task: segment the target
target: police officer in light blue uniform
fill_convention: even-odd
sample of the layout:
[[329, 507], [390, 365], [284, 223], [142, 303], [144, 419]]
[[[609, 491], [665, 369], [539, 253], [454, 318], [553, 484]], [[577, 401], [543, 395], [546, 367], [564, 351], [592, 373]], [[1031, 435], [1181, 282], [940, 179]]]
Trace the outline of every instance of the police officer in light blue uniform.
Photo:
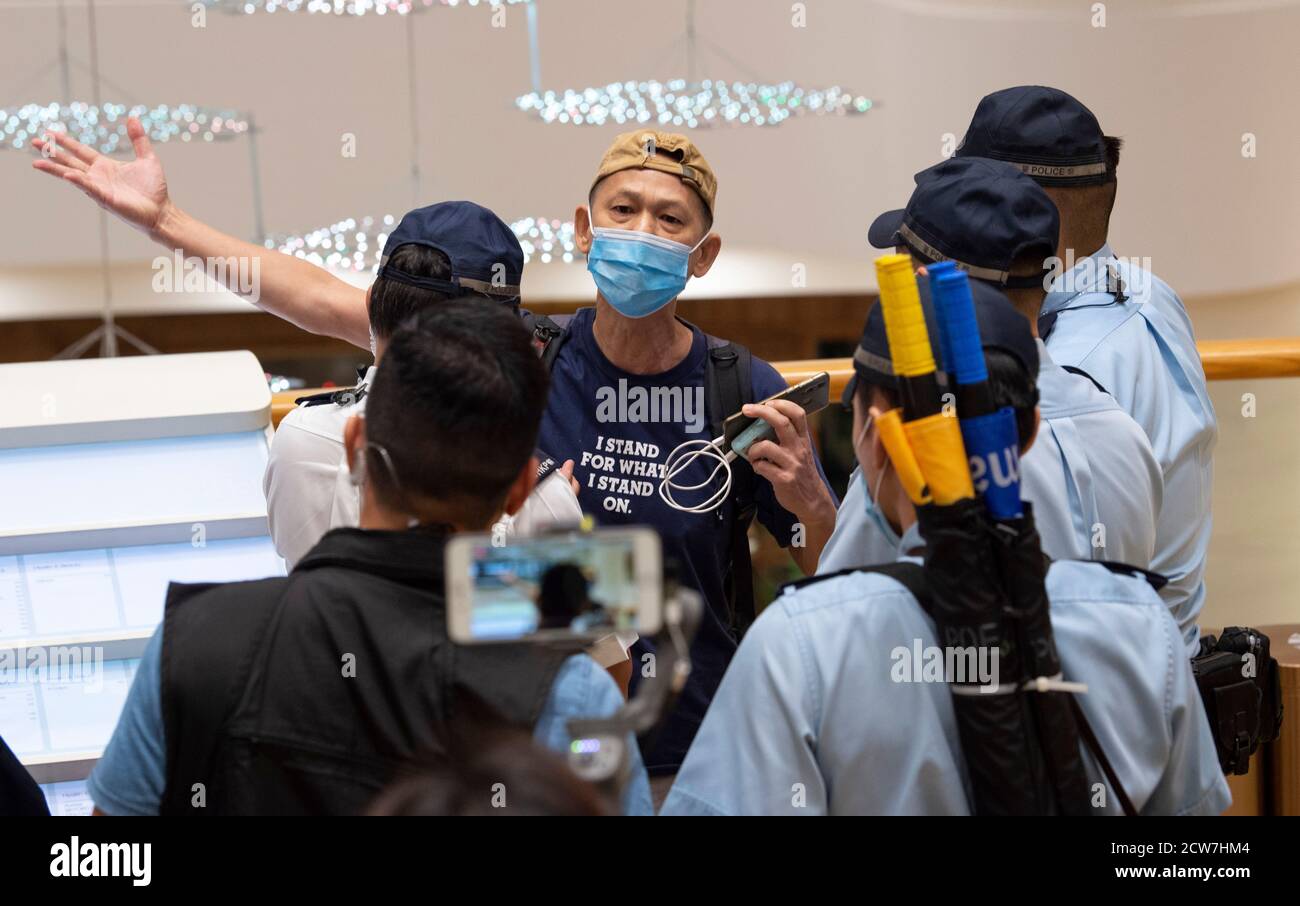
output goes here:
[[1084, 370], [1105, 387], [1146, 432], [1162, 469], [1165, 491], [1153, 568], [1171, 580], [1161, 593], [1180, 624], [1189, 652], [1196, 652], [1199, 633], [1196, 621], [1205, 601], [1204, 571], [1211, 530], [1212, 453], [1217, 437], [1217, 423], [1188, 315], [1181, 300], [1168, 285], [1137, 264], [1115, 257], [1106, 238], [1115, 197], [1121, 140], [1104, 135], [1095, 116], [1080, 101], [1057, 89], [1024, 85], [990, 94], [981, 101], [956, 156], [995, 158], [1017, 166], [1042, 185], [1061, 211], [1061, 235], [1053, 284], [1042, 310], [1040, 332], [1056, 362]]
[[[949, 691], [944, 682], [927, 682], [913, 654], [938, 649], [934, 625], [911, 594], [895, 580], [877, 573], [851, 572], [795, 582], [763, 612], [744, 639], [714, 698], [661, 813], [670, 815], [829, 814], [969, 814], [971, 790]], [[1140, 814], [1218, 814], [1231, 800], [1176, 623], [1146, 579], [1115, 572], [1099, 562], [1054, 562], [1046, 579], [1052, 625], [1065, 679], [1088, 684], [1079, 703], [1130, 800]], [[874, 491], [877, 511], [901, 537], [892, 559], [918, 559], [924, 546], [913, 509], [884, 450], [873, 419], [898, 402], [882, 317], [875, 306], [855, 356], [854, 446], [863, 474]], [[1038, 351], [1027, 322], [996, 289], [971, 282], [996, 406], [1032, 397]], [[1119, 814], [1119, 799], [1085, 748], [1084, 765], [1098, 814]], [[1032, 439], [1036, 422], [1016, 407], [1022, 450]]]
[[[1033, 502], [1044, 550], [1055, 558], [1114, 560], [1146, 568], [1152, 562], [1163, 495], [1162, 473], [1149, 442], [1133, 419], [1086, 375], [1068, 372], [1057, 364], [1039, 340], [1037, 381], [1043, 425], [1033, 448], [1021, 462], [1022, 496]], [[874, 246], [909, 252], [919, 264], [953, 259], [977, 282], [990, 281], [1005, 287], [1032, 331], [1044, 296], [1044, 265], [1056, 249], [1058, 230], [1057, 208], [1035, 182], [1010, 165], [979, 159], [951, 159], [918, 174], [916, 187], [906, 209], [884, 213], [873, 223], [868, 237]], [[835, 529], [819, 560], [819, 575], [891, 559], [898, 540], [871, 503], [860, 471], [855, 471], [838, 515]]]

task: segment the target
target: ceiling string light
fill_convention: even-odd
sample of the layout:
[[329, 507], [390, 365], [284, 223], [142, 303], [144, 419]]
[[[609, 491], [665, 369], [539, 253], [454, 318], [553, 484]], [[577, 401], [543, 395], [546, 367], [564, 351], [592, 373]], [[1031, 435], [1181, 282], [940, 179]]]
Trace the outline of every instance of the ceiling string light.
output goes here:
[[536, 116], [546, 123], [599, 126], [611, 122], [619, 124], [652, 124], [699, 128], [723, 124], [776, 126], [793, 116], [862, 114], [874, 105], [869, 98], [853, 95], [836, 86], [823, 90], [803, 88], [790, 81], [772, 85], [714, 80], [689, 83], [684, 79], [667, 82], [651, 81], [630, 81], [576, 90], [532, 92], [517, 99], [517, 108]]
[[[304, 12], [311, 14], [329, 14], [341, 16], [356, 16], [393, 14], [400, 16], [437, 6], [452, 7], [462, 6], [475, 7], [480, 6], [493, 7], [528, 3], [532, 0], [200, 0], [205, 6], [239, 14], [274, 13], [281, 11], [289, 13]], [[193, 0], [186, 0], [188, 6]]]
[[138, 117], [151, 141], [156, 143], [201, 141], [208, 142], [229, 140], [249, 132], [248, 115], [236, 111], [195, 106], [187, 104], [150, 106], [139, 104], [130, 106], [108, 102], [102, 105], [79, 101], [68, 103], [29, 103], [16, 107], [0, 107], [0, 148], [21, 149], [28, 147], [31, 139], [50, 133], [66, 134], [104, 154], [124, 153], [130, 149], [126, 125], [128, 117]]
[[[770, 82], [754, 76], [723, 48], [695, 34], [695, 0], [688, 0], [685, 33], [686, 78], [670, 80], [638, 79], [562, 91], [542, 91], [534, 7], [529, 7], [530, 53], [532, 57], [533, 91], [516, 99], [516, 108], [549, 124], [599, 126], [607, 124], [700, 128], [719, 126], [777, 126], [792, 117], [862, 115], [873, 108], [873, 100], [836, 87], [807, 88], [790, 81]], [[733, 68], [750, 76], [749, 80], [697, 79], [696, 42], [702, 43]]]
[[[397, 220], [392, 214], [379, 217], [350, 218], [303, 234], [291, 234], [268, 237], [264, 242], [266, 248], [289, 254], [322, 267], [355, 273], [376, 272], [389, 234], [395, 227]], [[542, 263], [573, 263], [577, 252], [572, 221], [530, 217], [513, 222], [511, 226], [523, 249], [525, 264], [535, 258]]]

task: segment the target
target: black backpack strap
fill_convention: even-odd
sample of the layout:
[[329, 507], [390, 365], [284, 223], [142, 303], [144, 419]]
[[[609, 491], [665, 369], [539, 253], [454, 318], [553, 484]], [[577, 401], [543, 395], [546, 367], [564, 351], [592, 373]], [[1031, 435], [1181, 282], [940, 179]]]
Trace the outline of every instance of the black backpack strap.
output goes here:
[[1168, 584], [1169, 580], [1165, 575], [1118, 561], [1102, 560], [1091, 560], [1080, 558], [1069, 558], [1077, 562], [1094, 564], [1102, 566], [1112, 573], [1145, 580], [1155, 591], [1159, 592]]
[[[729, 549], [729, 568], [724, 583], [729, 606], [731, 628], [740, 638], [757, 616], [748, 534], [748, 530], [756, 511], [755, 476], [749, 463], [739, 458], [732, 465], [732, 493], [733, 511]], [[722, 436], [724, 420], [753, 399], [751, 372], [752, 355], [745, 346], [706, 335], [708, 347], [704, 378], [705, 408], [713, 438]]]
[[1096, 759], [1119, 801], [1125, 815], [1131, 817], [1139, 815], [1119, 780], [1116, 773], [1078, 703], [1077, 697], [1071, 694], [1067, 696], [1074, 715], [1079, 734]]
[[919, 564], [907, 561], [896, 562], [863, 567], [852, 567], [829, 573], [819, 574], [784, 583], [780, 588], [779, 595], [789, 590], [798, 590], [826, 580], [861, 572], [884, 574], [903, 585], [927, 614], [931, 613], [932, 598], [928, 581], [923, 567]]
[[[1078, 703], [1076, 695], [1068, 696], [1080, 737], [1094, 756], [1116, 796], [1126, 816], [1134, 817], [1138, 814]], [[1168, 578], [1161, 574], [1118, 561], [1098, 561], [1071, 557], [1077, 562], [1097, 564], [1104, 567], [1113, 573], [1144, 579], [1157, 592], [1168, 583]], [[1073, 371], [1092, 380], [1087, 373], [1069, 366], [1063, 366], [1068, 370]], [[1055, 561], [1043, 554], [1049, 567]], [[1100, 390], [1107, 392], [1094, 380]]]
[[562, 346], [568, 337], [568, 327], [573, 319], [574, 315], [557, 315], [553, 318], [549, 316], [526, 311], [521, 311], [521, 320], [532, 336], [532, 343], [548, 372], [552, 369]]

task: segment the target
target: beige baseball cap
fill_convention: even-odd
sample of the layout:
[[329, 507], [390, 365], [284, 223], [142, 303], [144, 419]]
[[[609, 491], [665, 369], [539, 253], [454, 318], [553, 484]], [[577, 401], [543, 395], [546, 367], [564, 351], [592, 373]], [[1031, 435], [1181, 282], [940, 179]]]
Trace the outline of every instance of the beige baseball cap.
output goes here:
[[648, 130], [638, 130], [623, 133], [617, 136], [604, 155], [592, 184], [592, 190], [598, 182], [611, 174], [628, 169], [652, 169], [678, 176], [696, 191], [712, 218], [718, 185], [713, 170], [694, 143], [685, 135]]

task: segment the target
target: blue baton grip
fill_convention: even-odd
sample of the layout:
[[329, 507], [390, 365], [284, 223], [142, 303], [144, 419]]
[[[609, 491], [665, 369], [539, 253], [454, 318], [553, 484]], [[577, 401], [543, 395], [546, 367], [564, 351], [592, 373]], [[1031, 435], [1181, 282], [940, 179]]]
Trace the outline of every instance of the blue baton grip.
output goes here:
[[987, 511], [996, 519], [1013, 519], [1023, 515], [1020, 490], [1018, 436], [1014, 410], [1009, 406], [995, 412], [977, 417], [960, 419], [960, 427], [970, 464], [972, 480], [977, 494], [983, 499]]
[[966, 274], [950, 262], [942, 262], [928, 267], [932, 299], [941, 334], [945, 366], [950, 376], [959, 385], [976, 384], [987, 380], [987, 371], [971, 293]]

